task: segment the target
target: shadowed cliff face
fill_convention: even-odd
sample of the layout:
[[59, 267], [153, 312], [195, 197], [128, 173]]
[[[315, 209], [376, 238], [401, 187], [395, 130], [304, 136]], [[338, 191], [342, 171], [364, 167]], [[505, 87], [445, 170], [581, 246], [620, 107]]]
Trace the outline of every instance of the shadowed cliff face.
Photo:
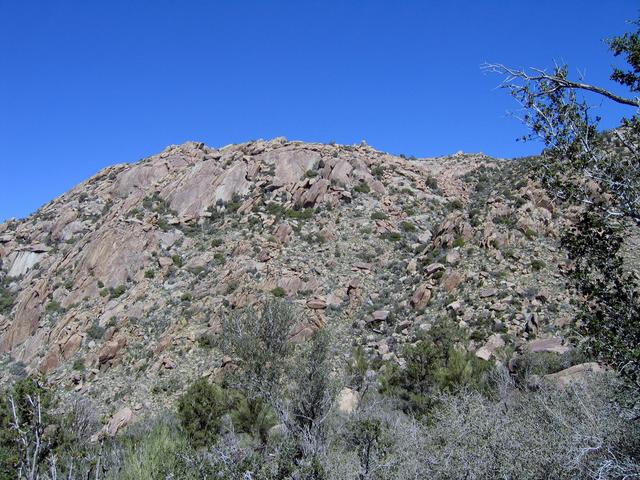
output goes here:
[[257, 305], [270, 296], [284, 296], [299, 306], [300, 322], [291, 333], [292, 341], [304, 341], [315, 329], [329, 327], [342, 339], [345, 357], [356, 343], [363, 345], [370, 355], [401, 363], [400, 348], [443, 316], [452, 316], [474, 333], [469, 349], [488, 359], [500, 345], [495, 332], [507, 333], [518, 343], [537, 336], [554, 338], [573, 313], [556, 266], [563, 260], [557, 250], [556, 229], [562, 218], [540, 188], [526, 179], [520, 162], [496, 160], [482, 155], [457, 154], [447, 158], [411, 160], [386, 154], [367, 146], [308, 144], [279, 138], [214, 149], [196, 142], [172, 147], [139, 163], [111, 166], [45, 206], [27, 219], [0, 224], [0, 349], [5, 367], [0, 375], [3, 382], [26, 372], [44, 372], [52, 383], [93, 396], [102, 405], [136, 405], [139, 409], [170, 401], [193, 377], [217, 375], [224, 363], [214, 345], [221, 318], [234, 309]]

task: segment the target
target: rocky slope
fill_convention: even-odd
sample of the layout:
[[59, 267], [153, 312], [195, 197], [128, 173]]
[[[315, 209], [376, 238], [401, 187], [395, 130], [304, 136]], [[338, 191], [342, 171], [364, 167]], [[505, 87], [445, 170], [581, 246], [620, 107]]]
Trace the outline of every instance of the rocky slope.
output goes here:
[[401, 362], [401, 347], [444, 316], [451, 316], [472, 331], [468, 348], [485, 359], [524, 347], [563, 351], [562, 329], [573, 316], [573, 307], [559, 270], [565, 259], [558, 247], [557, 232], [563, 217], [542, 190], [523, 176], [522, 162], [493, 159], [480, 154], [416, 160], [385, 154], [364, 144], [357, 146], [310, 144], [280, 138], [213, 149], [198, 142], [169, 147], [159, 154], [136, 163], [111, 166], [23, 220], [13, 220], [0, 225], [0, 382], [7, 382], [31, 372], [42, 372], [51, 383], [92, 398], [105, 417], [124, 407], [144, 412], [171, 402], [194, 377], [217, 376], [226, 363], [215, 347], [221, 319], [234, 310], [280, 295], [299, 305], [300, 323], [291, 334], [293, 341], [304, 341], [316, 328], [330, 327], [344, 357], [361, 344], [372, 358]]

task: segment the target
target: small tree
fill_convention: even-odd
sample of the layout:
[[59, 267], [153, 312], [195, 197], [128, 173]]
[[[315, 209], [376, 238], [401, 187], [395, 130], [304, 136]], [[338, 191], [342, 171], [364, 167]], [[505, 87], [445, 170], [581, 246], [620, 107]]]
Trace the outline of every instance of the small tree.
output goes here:
[[335, 382], [331, 382], [331, 371], [329, 341], [329, 334], [324, 330], [320, 330], [314, 334], [297, 359], [289, 374], [291, 386], [288, 428], [296, 438], [302, 440], [307, 444], [303, 446], [312, 452], [304, 452], [314, 454], [318, 444], [322, 442], [323, 434], [322, 427], [335, 398]]
[[[614, 56], [624, 56], [629, 69], [615, 68], [611, 76], [613, 81], [628, 88], [632, 97], [622, 96], [602, 87], [570, 79], [567, 65], [556, 65], [551, 72], [541, 69], [522, 70], [498, 64], [486, 64], [483, 69], [505, 75], [503, 85], [522, 106], [524, 111], [521, 119], [530, 130], [524, 140], [539, 139], [546, 145], [536, 170], [542, 182], [558, 201], [578, 203], [586, 206], [579, 221], [564, 235], [563, 242], [573, 263], [568, 273], [573, 284], [586, 301], [577, 327], [589, 336], [589, 347], [600, 359], [616, 367], [640, 388], [639, 305], [635, 279], [624, 272], [621, 248], [625, 230], [631, 227], [630, 222], [640, 225], [640, 79], [640, 28], [607, 41]], [[579, 92], [587, 92], [634, 109], [631, 118], [623, 118], [620, 127], [607, 133], [598, 132], [599, 118], [591, 115], [590, 106], [584, 98], [579, 97]], [[640, 27], [637, 20], [633, 25]]]
[[288, 340], [291, 329], [297, 321], [296, 312], [283, 300], [272, 300], [265, 303], [263, 309], [259, 314], [254, 308], [248, 308], [234, 313], [223, 319], [222, 324], [222, 347], [225, 352], [240, 362], [240, 374], [235, 378], [242, 389], [247, 391], [249, 397], [271, 399], [273, 395], [279, 388], [287, 360], [292, 351], [292, 345]]
[[204, 446], [212, 443], [217, 439], [222, 422], [222, 418], [228, 411], [228, 398], [222, 388], [209, 382], [205, 379], [199, 379], [182, 396], [178, 403], [178, 416], [184, 433], [193, 446]]

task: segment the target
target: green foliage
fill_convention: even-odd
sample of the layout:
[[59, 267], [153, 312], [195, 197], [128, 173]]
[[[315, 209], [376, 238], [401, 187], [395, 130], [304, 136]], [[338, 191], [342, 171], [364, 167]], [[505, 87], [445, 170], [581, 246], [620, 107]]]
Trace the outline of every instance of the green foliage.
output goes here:
[[98, 321], [96, 319], [87, 330], [87, 334], [90, 338], [94, 340], [98, 340], [102, 338], [103, 337], [105, 332], [105, 328], [100, 326]]
[[463, 236], [459, 235], [457, 236], [456, 236], [452, 244], [453, 247], [463, 247], [465, 244], [465, 240]]
[[158, 423], [149, 432], [129, 439], [125, 453], [123, 469], [117, 477], [126, 480], [139, 480], [173, 478], [187, 478], [195, 472], [186, 473], [192, 470], [184, 463], [182, 454], [187, 450], [187, 444], [183, 437], [171, 426], [166, 423]]
[[331, 405], [332, 395], [332, 386], [330, 380], [331, 367], [330, 362], [329, 336], [325, 330], [318, 330], [305, 346], [300, 356], [296, 359], [290, 376], [292, 385], [290, 394], [291, 400], [291, 414], [292, 424], [288, 426], [294, 432], [301, 436], [309, 432], [313, 432], [319, 428], [319, 422], [326, 414]]
[[72, 369], [76, 371], [84, 371], [86, 367], [85, 366], [85, 362], [83, 358], [79, 358], [75, 360], [72, 366]]
[[285, 212], [286, 217], [293, 219], [306, 220], [311, 219], [315, 211], [313, 208], [304, 208], [306, 209], [299, 210], [291, 209], [287, 209]]
[[388, 363], [382, 382], [381, 392], [395, 397], [403, 401], [403, 409], [419, 416], [427, 414], [437, 403], [437, 396], [442, 393], [455, 393], [464, 388], [483, 390], [486, 386], [486, 374], [490, 368], [489, 364], [463, 349], [464, 333], [449, 320], [442, 320], [427, 333], [424, 339], [413, 345], [408, 345], [401, 354], [406, 360], [406, 368], [400, 368], [394, 363]]
[[381, 211], [374, 211], [373, 213], [372, 211], [370, 218], [374, 220], [384, 220], [388, 219], [388, 215]]
[[200, 348], [207, 349], [211, 349], [215, 347], [216, 345], [216, 339], [214, 335], [210, 333], [203, 333], [198, 339], [197, 341]]
[[179, 268], [182, 267], [183, 263], [183, 259], [180, 255], [176, 254], [173, 254], [171, 258], [174, 265]]
[[276, 416], [274, 412], [267, 402], [263, 398], [250, 397], [240, 392], [235, 392], [232, 405], [229, 412], [236, 432], [247, 434], [253, 439], [259, 441], [263, 444], [267, 444], [269, 431], [276, 423]]
[[144, 276], [148, 279], [153, 279], [155, 276], [155, 271], [151, 269], [147, 270], [146, 269]]
[[371, 169], [371, 174], [379, 180], [381, 180], [384, 174], [385, 170], [385, 168], [381, 165], [377, 165]]
[[353, 190], [358, 193], [368, 193], [370, 192], [370, 188], [367, 182], [363, 180], [361, 180], [354, 188]]
[[623, 258], [620, 251], [623, 243], [623, 227], [615, 224], [593, 210], [587, 210], [575, 227], [565, 234], [562, 241], [573, 263], [568, 275], [578, 290], [586, 299], [585, 308], [581, 311], [579, 326], [583, 333], [588, 335], [588, 353], [614, 366], [640, 389], [640, 303], [637, 292], [638, 286], [635, 275], [625, 272]]
[[366, 353], [362, 347], [363, 346], [358, 346], [353, 352], [350, 360], [347, 366], [347, 372], [349, 376], [352, 387], [361, 392], [364, 388], [366, 380], [366, 374], [369, 368], [369, 362]]
[[0, 283], [0, 314], [5, 315], [9, 313], [13, 307], [15, 300], [15, 294], [8, 289], [3, 283]]
[[280, 384], [287, 360], [292, 351], [292, 346], [288, 339], [290, 330], [298, 321], [297, 315], [290, 304], [282, 300], [272, 300], [265, 303], [260, 314], [253, 307], [234, 312], [230, 316], [223, 317], [221, 338], [223, 352], [240, 361], [240, 370], [236, 378], [237, 384], [251, 397], [258, 397], [263, 398], [271, 392], [281, 388]]
[[413, 223], [406, 221], [402, 221], [400, 224], [401, 229], [406, 232], [414, 232], [416, 231], [416, 227]]
[[392, 232], [384, 232], [379, 236], [382, 238], [386, 240], [394, 242], [402, 239], [402, 235], [398, 232], [390, 231]]
[[531, 268], [535, 271], [539, 271], [545, 268], [546, 266], [545, 262], [539, 259], [535, 259], [531, 261]]
[[45, 310], [48, 313], [56, 313], [64, 311], [64, 310], [60, 304], [60, 303], [54, 300], [52, 301], [51, 301], [46, 305]]
[[123, 295], [126, 291], [126, 286], [124, 285], [120, 285], [112, 289], [111, 287], [109, 290], [109, 295], [111, 299], [118, 298]]
[[458, 199], [454, 199], [449, 201], [447, 205], [450, 210], [460, 210], [464, 208], [464, 205], [461, 200]]
[[146, 209], [159, 214], [162, 215], [170, 214], [174, 216], [178, 214], [175, 211], [171, 210], [168, 204], [165, 200], [161, 198], [156, 191], [153, 195], [145, 197], [143, 200], [143, 207]]
[[316, 170], [309, 170], [305, 172], [305, 176], [308, 178], [313, 178], [319, 175], [319, 172]]
[[[27, 453], [15, 430], [11, 426], [14, 421], [10, 399], [15, 402], [15, 410], [21, 429], [27, 433], [26, 438], [34, 440], [30, 432], [35, 426], [37, 421], [36, 412], [31, 403], [39, 401], [42, 409], [42, 426], [38, 429], [41, 436], [47, 426], [53, 424], [53, 420], [49, 413], [53, 400], [53, 394], [41, 384], [38, 380], [31, 377], [27, 377], [16, 382], [13, 387], [1, 393], [0, 398], [0, 480], [7, 480], [16, 478], [16, 472], [19, 464]], [[42, 448], [36, 461], [41, 461], [48, 456], [56, 439], [50, 437], [42, 438]]]
[[346, 432], [346, 443], [350, 448], [354, 450], [359, 460], [360, 468], [362, 473], [361, 478], [372, 478], [371, 475], [375, 462], [385, 458], [391, 449], [393, 439], [385, 424], [380, 419], [370, 416], [366, 416], [362, 418], [356, 417], [348, 422]]
[[[631, 92], [640, 92], [640, 29], [635, 32], [625, 34], [608, 40], [609, 46], [614, 56], [624, 56], [627, 63], [631, 69], [626, 71], [620, 68], [614, 68], [611, 79], [622, 85], [628, 87]], [[640, 27], [640, 21], [636, 20], [633, 24]]]
[[220, 386], [210, 383], [205, 379], [201, 379], [192, 384], [189, 388], [179, 399], [177, 409], [182, 431], [190, 443], [195, 446], [202, 446], [214, 443], [218, 436], [222, 421], [222, 417], [228, 412], [230, 401], [227, 394]]
[[284, 297], [286, 293], [284, 289], [281, 287], [275, 287], [275, 288], [271, 290], [272, 295], [278, 298], [282, 298]]

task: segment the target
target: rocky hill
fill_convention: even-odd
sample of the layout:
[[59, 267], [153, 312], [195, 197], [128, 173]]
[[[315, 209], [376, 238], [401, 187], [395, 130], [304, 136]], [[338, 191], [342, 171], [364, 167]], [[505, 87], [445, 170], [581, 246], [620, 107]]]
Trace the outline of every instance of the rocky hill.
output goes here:
[[191, 380], [200, 376], [217, 377], [228, 361], [215, 348], [222, 318], [233, 310], [256, 304], [272, 296], [288, 298], [299, 307], [300, 321], [290, 336], [300, 343], [318, 328], [330, 328], [345, 358], [360, 344], [372, 359], [402, 362], [401, 347], [445, 316], [451, 316], [472, 333], [467, 348], [486, 360], [522, 348], [563, 352], [566, 348], [562, 334], [574, 308], [559, 270], [565, 261], [556, 236], [564, 217], [542, 190], [523, 175], [523, 161], [493, 159], [481, 154], [457, 154], [446, 158], [410, 159], [381, 152], [366, 145], [350, 146], [294, 142], [279, 138], [213, 149], [198, 142], [169, 147], [161, 153], [136, 163], [111, 166], [22, 220], [12, 220], [0, 225], [0, 381], [4, 383], [33, 372], [42, 372], [51, 383], [68, 392], [76, 391], [93, 399], [105, 417], [124, 407], [143, 413], [172, 402]]

